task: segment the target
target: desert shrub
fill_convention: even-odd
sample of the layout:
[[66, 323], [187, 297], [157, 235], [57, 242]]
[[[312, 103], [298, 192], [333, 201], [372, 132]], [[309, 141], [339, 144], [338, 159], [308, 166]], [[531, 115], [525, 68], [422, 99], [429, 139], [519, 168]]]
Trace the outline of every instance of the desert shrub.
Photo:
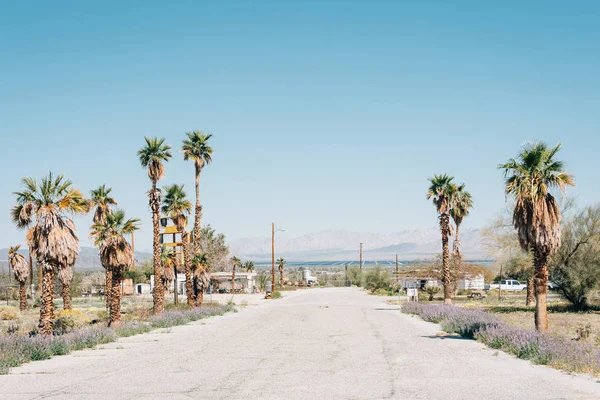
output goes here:
[[20, 316], [20, 312], [18, 308], [9, 306], [1, 306], [0, 309], [0, 320], [17, 320]]
[[274, 293], [273, 291], [272, 297], [273, 299], [277, 299], [281, 298], [281, 292], [277, 291], [275, 291]]
[[389, 294], [389, 290], [383, 288], [379, 288], [379, 289], [374, 290], [372, 294], [378, 296], [388, 296]]
[[351, 285], [358, 286], [363, 286], [364, 282], [363, 281], [363, 273], [361, 272], [359, 267], [349, 267], [348, 270], [348, 280], [350, 281]]
[[64, 334], [72, 331], [77, 328], [80, 328], [86, 325], [89, 325], [91, 321], [89, 317], [85, 314], [79, 310], [72, 309], [70, 310], [62, 310], [58, 311], [55, 315], [54, 324], [54, 331], [58, 334]]
[[369, 270], [365, 273], [364, 280], [365, 282], [364, 287], [369, 290], [373, 291], [380, 289], [389, 290], [391, 287], [391, 276], [389, 271], [383, 269], [381, 266], [378, 265], [373, 268]]
[[426, 286], [423, 290], [424, 292], [428, 294], [428, 301], [433, 301], [434, 299], [435, 294], [439, 293], [441, 289], [442, 288], [440, 288], [436, 286]]

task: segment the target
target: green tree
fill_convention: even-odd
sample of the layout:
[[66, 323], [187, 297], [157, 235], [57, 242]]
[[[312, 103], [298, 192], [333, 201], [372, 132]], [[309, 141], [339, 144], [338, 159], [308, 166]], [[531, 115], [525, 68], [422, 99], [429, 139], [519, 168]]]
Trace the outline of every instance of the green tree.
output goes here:
[[201, 229], [200, 248], [201, 253], [206, 256], [211, 269], [211, 271], [217, 271], [221, 272], [226, 270], [228, 267], [228, 262], [229, 248], [226, 244], [226, 238], [224, 234], [218, 233], [209, 224]]
[[183, 140], [181, 149], [184, 155], [184, 160], [190, 160], [194, 162], [195, 172], [195, 181], [196, 199], [194, 221], [194, 255], [201, 252], [200, 244], [201, 230], [201, 222], [202, 208], [200, 200], [200, 178], [203, 167], [212, 162], [212, 157], [213, 151], [208, 142], [213, 135], [203, 133], [197, 130], [192, 131], [194, 132], [186, 133], [187, 139]]
[[444, 304], [452, 304], [451, 293], [451, 277], [448, 242], [451, 234], [450, 213], [455, 195], [458, 189], [456, 185], [452, 182], [454, 178], [445, 174], [442, 175], [434, 175], [434, 177], [429, 179], [431, 184], [428, 190], [427, 199], [432, 199], [437, 211], [439, 215], [439, 223], [442, 236], [442, 251], [443, 273], [444, 297]]
[[27, 232], [27, 241], [30, 247], [32, 255], [43, 268], [42, 287], [39, 328], [42, 335], [51, 336], [53, 331], [52, 321], [54, 314], [54, 284], [55, 272], [73, 265], [79, 252], [79, 242], [73, 221], [67, 215], [86, 214], [89, 210], [89, 203], [84, 197], [81, 192], [74, 188], [71, 181], [65, 179], [63, 175], [54, 176], [51, 172], [38, 182], [32, 178], [22, 178], [23, 191], [15, 192], [17, 204], [11, 209], [12, 221], [20, 228], [30, 228]]
[[551, 259], [551, 281], [556, 285], [558, 290], [573, 306], [577, 310], [585, 310], [589, 305], [589, 299], [593, 291], [600, 287], [600, 205], [587, 207], [578, 213], [563, 226], [561, 245]]
[[[149, 205], [152, 212], [153, 230], [153, 259], [155, 279], [160, 282], [163, 273], [161, 263], [160, 225], [159, 225], [161, 201], [162, 197], [161, 190], [157, 188], [157, 182], [164, 176], [165, 172], [163, 163], [168, 161], [172, 156], [170, 146], [166, 144], [164, 139], [144, 137], [146, 144], [137, 153], [142, 166], [148, 170], [148, 175], [151, 181], [152, 185], [151, 189], [148, 193], [149, 199]], [[161, 313], [164, 309], [164, 291], [162, 285], [156, 283], [153, 292], [153, 310], [155, 314]]]
[[134, 253], [131, 246], [124, 237], [139, 229], [140, 220], [136, 218], [126, 219], [124, 211], [118, 209], [113, 213], [106, 214], [104, 219], [99, 221], [93, 225], [90, 235], [94, 240], [94, 244], [100, 248], [100, 257], [103, 267], [111, 270], [112, 283], [111, 286], [109, 316], [109, 327], [118, 327], [121, 323], [120, 303], [122, 274], [130, 268], [134, 259]]
[[536, 298], [535, 321], [536, 330], [544, 332], [548, 330], [547, 306], [546, 299], [548, 276], [548, 258], [556, 252], [560, 245], [561, 235], [561, 213], [558, 204], [550, 190], [557, 189], [564, 193], [567, 186], [574, 186], [573, 176], [564, 171], [564, 163], [554, 158], [562, 146], [559, 144], [552, 149], [542, 142], [526, 143], [516, 159], [511, 159], [506, 163], [498, 166], [504, 170], [505, 182], [505, 191], [507, 195], [512, 195], [515, 200], [515, 206], [513, 214], [513, 225], [518, 234], [519, 242], [523, 249], [532, 253], [535, 267], [534, 278], [535, 294]]

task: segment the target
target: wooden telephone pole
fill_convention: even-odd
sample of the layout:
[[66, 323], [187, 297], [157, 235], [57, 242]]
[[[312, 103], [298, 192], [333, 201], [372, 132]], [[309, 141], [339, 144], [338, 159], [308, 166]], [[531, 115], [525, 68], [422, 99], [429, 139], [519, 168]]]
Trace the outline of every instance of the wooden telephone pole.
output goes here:
[[273, 294], [275, 291], [275, 261], [274, 248], [274, 244], [275, 226], [273, 221], [272, 223], [272, 282], [271, 293]]
[[399, 281], [399, 269], [398, 260], [398, 256], [396, 253], [395, 266], [396, 281], [397, 285]]
[[132, 231], [131, 234], [131, 243], [133, 255], [132, 270], [133, 271], [135, 271], [135, 246], [134, 231]]
[[362, 272], [363, 259], [362, 255], [363, 243], [360, 243], [360, 272]]

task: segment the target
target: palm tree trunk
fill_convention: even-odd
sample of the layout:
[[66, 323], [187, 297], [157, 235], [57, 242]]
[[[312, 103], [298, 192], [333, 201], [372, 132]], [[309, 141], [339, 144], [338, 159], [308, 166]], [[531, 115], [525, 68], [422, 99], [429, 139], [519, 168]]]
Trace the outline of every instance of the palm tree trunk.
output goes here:
[[281, 289], [283, 286], [284, 275], [284, 271], [282, 270], [280, 270], [280, 283], [279, 285]]
[[43, 265], [43, 267], [41, 262], [38, 267], [43, 268], [42, 279], [42, 286], [41, 301], [39, 327], [40, 334], [46, 336], [52, 336], [53, 330], [54, 304], [53, 305], [54, 295], [54, 266]]
[[111, 296], [110, 297], [111, 301], [110, 306], [109, 325], [107, 326], [114, 328], [119, 327], [121, 324], [120, 302], [121, 292], [121, 272], [118, 268], [112, 272]]
[[548, 331], [547, 301], [546, 297], [548, 276], [547, 261], [548, 255], [535, 249], [534, 252], [534, 264], [535, 268], [534, 283], [536, 301], [535, 316], [535, 326], [537, 331], [544, 332]]
[[236, 267], [234, 263], [232, 271], [232, 294], [236, 293], [235, 292], [235, 277]]
[[70, 290], [70, 283], [66, 282], [62, 284], [62, 288], [63, 308], [65, 310], [71, 310], [72, 308], [72, 300]]
[[161, 314], [164, 310], [164, 288], [162, 282], [163, 274], [163, 270], [161, 262], [161, 252], [160, 235], [159, 216], [161, 199], [160, 192], [156, 188], [156, 184], [154, 181], [152, 185], [152, 190], [150, 194], [150, 203], [152, 211], [153, 229], [153, 253], [154, 275], [153, 302], [153, 310], [154, 314]]
[[458, 291], [458, 285], [460, 269], [462, 265], [462, 254], [460, 241], [459, 234], [460, 223], [456, 223], [456, 229], [454, 241], [453, 246], [453, 251], [455, 259], [454, 268], [454, 274], [453, 291], [455, 297]]
[[535, 277], [531, 276], [527, 279], [527, 289], [526, 306], [532, 306], [535, 300], [534, 291], [534, 278]]
[[200, 176], [201, 170], [197, 165], [195, 168], [195, 183], [196, 201], [195, 205], [194, 226], [194, 236], [193, 240], [194, 254], [200, 254], [200, 239], [201, 223], [202, 207], [200, 201]]
[[196, 299], [196, 307], [201, 307], [203, 300], [203, 293], [204, 291], [201, 287], [198, 291], [198, 293]]
[[448, 244], [449, 240], [449, 216], [446, 212], [440, 215], [440, 225], [442, 233], [442, 254], [443, 270], [444, 300], [444, 304], [452, 304], [451, 293], [451, 275], [449, 257], [449, 248]]
[[182, 235], [182, 240], [184, 260], [185, 285], [186, 289], [187, 302], [188, 306], [193, 307], [194, 305], [194, 295], [192, 283], [192, 276], [190, 266], [190, 257], [189, 236], [189, 232], [184, 231]]
[[112, 289], [112, 271], [110, 268], [106, 268], [105, 276], [106, 274], [105, 292], [106, 308], [109, 312], [110, 310], [111, 301]]
[[24, 311], [28, 309], [27, 299], [26, 284], [26, 280], [24, 281], [20, 281], [19, 284], [20, 307], [20, 311]]

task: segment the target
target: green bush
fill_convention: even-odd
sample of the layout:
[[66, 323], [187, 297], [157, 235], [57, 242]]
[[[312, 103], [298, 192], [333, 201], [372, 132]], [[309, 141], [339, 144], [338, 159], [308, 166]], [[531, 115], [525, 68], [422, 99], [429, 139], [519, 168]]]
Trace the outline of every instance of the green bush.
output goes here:
[[390, 291], [387, 290], [382, 288], [381, 288], [374, 290], [372, 294], [378, 296], [388, 296], [390, 295]]
[[391, 276], [389, 271], [383, 269], [381, 266], [377, 265], [375, 268], [368, 270], [365, 274], [365, 283], [364, 287], [369, 290], [373, 291], [373, 292], [379, 289], [389, 290], [391, 287]]
[[277, 299], [281, 298], [281, 293], [279, 291], [275, 291], [274, 293], [273, 291], [272, 297], [273, 299]]

